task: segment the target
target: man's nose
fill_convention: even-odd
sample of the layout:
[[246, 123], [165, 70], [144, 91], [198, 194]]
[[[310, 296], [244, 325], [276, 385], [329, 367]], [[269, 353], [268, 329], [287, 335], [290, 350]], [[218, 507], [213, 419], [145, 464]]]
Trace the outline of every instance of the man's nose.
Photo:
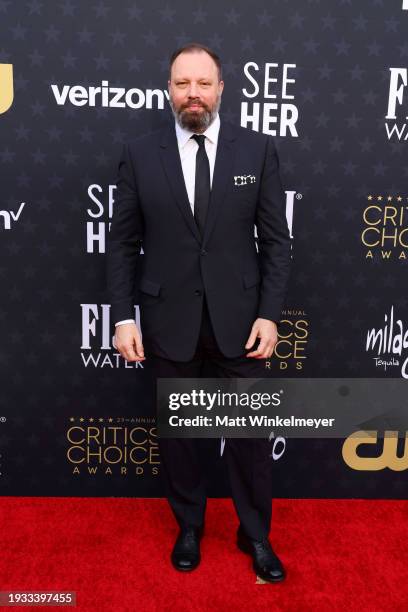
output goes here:
[[196, 84], [195, 83], [191, 83], [190, 85], [189, 92], [189, 96], [190, 98], [194, 98], [198, 97], [198, 88]]

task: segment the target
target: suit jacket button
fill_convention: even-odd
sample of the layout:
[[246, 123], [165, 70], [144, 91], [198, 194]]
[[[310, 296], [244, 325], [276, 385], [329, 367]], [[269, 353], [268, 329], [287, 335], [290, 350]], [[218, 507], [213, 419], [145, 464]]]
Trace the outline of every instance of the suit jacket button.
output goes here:
[[194, 294], [198, 296], [201, 296], [202, 295], [202, 291], [197, 289], [197, 290], [194, 291]]
[[201, 255], [203, 256], [207, 254], [207, 251], [204, 249], [201, 250]]

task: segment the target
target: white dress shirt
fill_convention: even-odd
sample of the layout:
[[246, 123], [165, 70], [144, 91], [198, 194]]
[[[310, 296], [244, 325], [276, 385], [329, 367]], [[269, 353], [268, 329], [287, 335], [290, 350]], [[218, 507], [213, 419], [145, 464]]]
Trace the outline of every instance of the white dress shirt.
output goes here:
[[[196, 161], [196, 156], [199, 146], [197, 142], [190, 137], [195, 133], [180, 126], [176, 120], [175, 128], [184, 179], [188, 197], [193, 214], [194, 212], [195, 171]], [[219, 113], [207, 129], [202, 133], [206, 136], [205, 143], [205, 148], [209, 160], [210, 170], [210, 183], [212, 184], [220, 125]], [[135, 323], [134, 319], [127, 319], [115, 323], [115, 326], [127, 323]]]

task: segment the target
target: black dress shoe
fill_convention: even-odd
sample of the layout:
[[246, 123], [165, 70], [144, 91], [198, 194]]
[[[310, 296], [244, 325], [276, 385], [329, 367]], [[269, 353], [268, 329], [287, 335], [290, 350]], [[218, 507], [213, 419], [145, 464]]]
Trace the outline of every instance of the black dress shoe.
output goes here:
[[286, 573], [281, 561], [273, 550], [268, 539], [258, 540], [254, 540], [250, 538], [239, 527], [237, 534], [237, 543], [238, 547], [241, 551], [251, 555], [253, 560], [253, 568], [256, 574], [262, 579], [268, 582], [278, 582], [284, 580]]
[[181, 528], [170, 557], [173, 565], [177, 570], [184, 571], [190, 571], [196, 568], [199, 564], [201, 559], [200, 552], [200, 542], [203, 532], [203, 527], [189, 527]]

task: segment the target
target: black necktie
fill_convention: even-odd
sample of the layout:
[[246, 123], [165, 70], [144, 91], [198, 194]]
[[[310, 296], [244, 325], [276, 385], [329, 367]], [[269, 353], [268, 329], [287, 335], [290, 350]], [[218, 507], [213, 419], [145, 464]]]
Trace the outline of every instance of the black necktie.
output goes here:
[[194, 134], [191, 138], [195, 139], [199, 146], [196, 155], [195, 187], [194, 202], [194, 217], [198, 226], [198, 227], [202, 237], [204, 233], [205, 222], [209, 205], [210, 195], [210, 169], [208, 157], [205, 148], [205, 136]]

